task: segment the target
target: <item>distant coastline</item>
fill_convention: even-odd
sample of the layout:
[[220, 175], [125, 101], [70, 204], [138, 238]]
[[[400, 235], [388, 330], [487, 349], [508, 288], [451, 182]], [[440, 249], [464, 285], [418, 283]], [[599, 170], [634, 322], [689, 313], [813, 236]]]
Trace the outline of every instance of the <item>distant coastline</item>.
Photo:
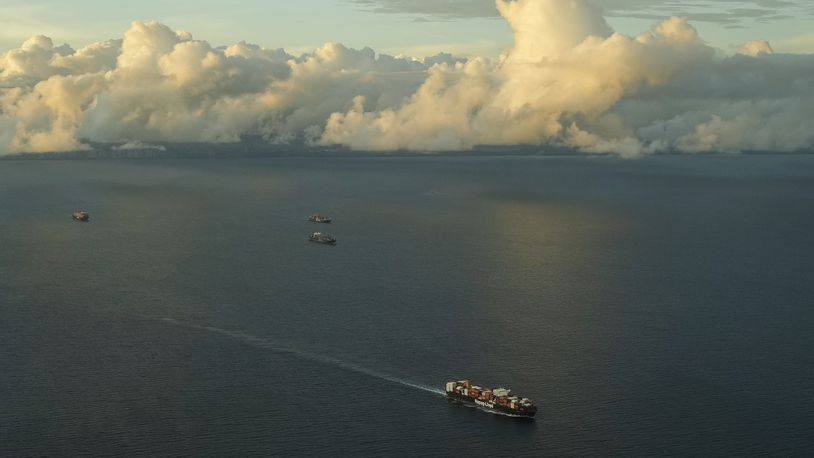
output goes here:
[[[0, 155], [0, 160], [82, 160], [105, 159], [173, 159], [196, 158], [237, 158], [344, 157], [352, 158], [365, 157], [464, 157], [511, 156], [623, 156], [613, 153], [593, 153], [551, 145], [481, 145], [469, 150], [423, 152], [425, 151], [401, 150], [384, 152], [378, 151], [360, 151], [341, 146], [315, 146], [300, 142], [281, 144], [274, 144], [255, 140], [233, 143], [156, 143], [134, 148], [122, 148], [122, 144], [91, 143], [89, 149], [85, 150], [65, 152], [23, 153]], [[781, 152], [761, 151], [689, 153], [681, 152], [663, 152], [633, 156], [633, 158], [655, 156], [699, 156], [722, 155], [803, 155], [814, 154], [810, 149], [791, 152]]]

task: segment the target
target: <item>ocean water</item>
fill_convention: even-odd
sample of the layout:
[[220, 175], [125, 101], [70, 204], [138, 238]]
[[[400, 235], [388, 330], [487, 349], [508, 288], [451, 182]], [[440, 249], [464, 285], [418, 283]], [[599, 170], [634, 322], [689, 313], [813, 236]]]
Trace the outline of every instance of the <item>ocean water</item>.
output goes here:
[[[464, 157], [57, 161], [0, 161], [0, 456], [622, 456], [667, 455], [690, 456], [809, 455], [814, 445], [814, 156], [675, 156], [628, 160], [604, 157]], [[445, 381], [467, 377], [487, 386], [507, 386], [538, 402], [537, 421], [516, 420], [448, 403], [440, 392]], [[307, 243], [306, 235], [321, 228], [339, 238], [336, 247]], [[318, 227], [304, 220], [315, 211], [335, 218], [335, 225]], [[91, 213], [88, 225], [70, 220], [75, 208]]]

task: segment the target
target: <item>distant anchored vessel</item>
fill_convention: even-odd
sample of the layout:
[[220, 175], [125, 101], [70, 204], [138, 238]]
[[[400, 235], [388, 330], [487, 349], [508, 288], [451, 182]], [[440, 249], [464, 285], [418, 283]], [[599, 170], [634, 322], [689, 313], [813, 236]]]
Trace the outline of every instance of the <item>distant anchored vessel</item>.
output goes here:
[[537, 412], [537, 408], [531, 400], [520, 396], [512, 395], [510, 389], [500, 388], [492, 389], [473, 385], [469, 380], [448, 382], [446, 386], [446, 393], [449, 399], [466, 404], [480, 407], [490, 412], [511, 416], [533, 418]]
[[89, 214], [87, 212], [77, 210], [79, 211], [74, 211], [72, 214], [72, 218], [75, 220], [83, 222], [88, 222], [90, 218]]
[[336, 244], [336, 239], [330, 235], [319, 232], [315, 232], [309, 236], [309, 240], [312, 242], [327, 244]]
[[311, 222], [326, 224], [328, 224], [332, 223], [332, 218], [319, 215], [320, 214], [314, 214], [310, 216], [309, 215], [308, 220]]

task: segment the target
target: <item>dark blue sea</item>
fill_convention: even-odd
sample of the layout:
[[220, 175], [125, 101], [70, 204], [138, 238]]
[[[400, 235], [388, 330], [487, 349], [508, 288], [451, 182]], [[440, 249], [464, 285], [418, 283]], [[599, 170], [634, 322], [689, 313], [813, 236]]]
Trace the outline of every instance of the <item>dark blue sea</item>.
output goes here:
[[[810, 456], [814, 442], [814, 155], [752, 155], [748, 156], [664, 156], [630, 160], [607, 157], [434, 157], [0, 161], [0, 457], [67, 456], [393, 456]], [[506, 386], [538, 402], [537, 421], [522, 421], [448, 403], [440, 393], [446, 381], [465, 377], [486, 386]], [[338, 237], [336, 247], [308, 243], [307, 234], [321, 229]], [[315, 211], [335, 218], [333, 226], [319, 226], [305, 221]], [[78, 208], [90, 212], [90, 223], [73, 222], [69, 215]]]

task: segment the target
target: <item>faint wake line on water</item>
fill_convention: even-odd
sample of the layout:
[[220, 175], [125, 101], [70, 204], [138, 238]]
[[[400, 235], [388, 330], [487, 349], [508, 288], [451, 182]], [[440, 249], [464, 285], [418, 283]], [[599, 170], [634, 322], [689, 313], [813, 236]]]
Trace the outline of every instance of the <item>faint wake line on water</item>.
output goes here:
[[161, 318], [160, 320], [177, 326], [206, 331], [218, 334], [239, 340], [246, 344], [280, 353], [293, 355], [305, 359], [336, 367], [348, 371], [366, 375], [379, 379], [439, 395], [446, 395], [443, 390], [385, 374], [371, 369], [330, 357], [287, 347], [253, 335], [239, 331], [232, 331], [210, 326], [203, 326], [176, 320], [171, 318]]

